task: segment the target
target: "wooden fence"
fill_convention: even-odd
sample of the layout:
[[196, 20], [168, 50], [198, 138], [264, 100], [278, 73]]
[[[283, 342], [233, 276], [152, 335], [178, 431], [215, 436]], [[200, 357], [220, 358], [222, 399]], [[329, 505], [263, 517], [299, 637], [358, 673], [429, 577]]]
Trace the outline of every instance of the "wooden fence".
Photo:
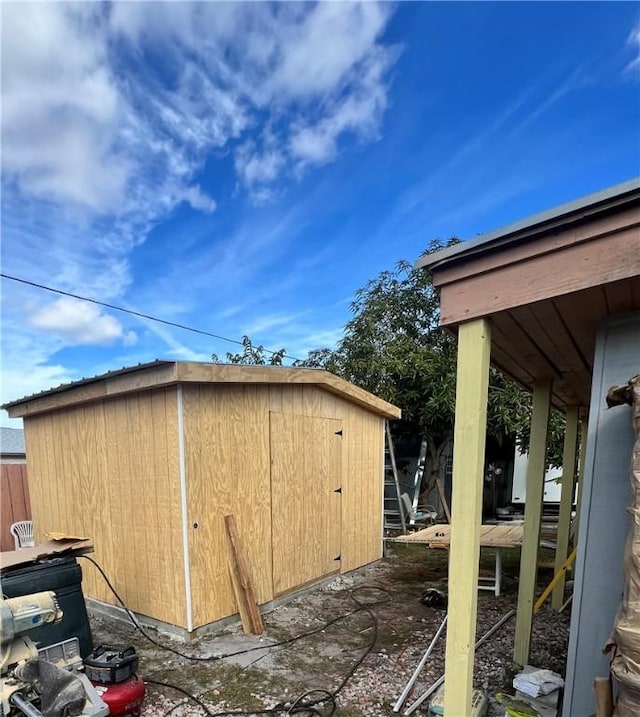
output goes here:
[[31, 519], [31, 512], [27, 479], [26, 464], [1, 464], [0, 469], [0, 508], [1, 512], [0, 551], [14, 550], [14, 540], [10, 532], [11, 524], [18, 521]]

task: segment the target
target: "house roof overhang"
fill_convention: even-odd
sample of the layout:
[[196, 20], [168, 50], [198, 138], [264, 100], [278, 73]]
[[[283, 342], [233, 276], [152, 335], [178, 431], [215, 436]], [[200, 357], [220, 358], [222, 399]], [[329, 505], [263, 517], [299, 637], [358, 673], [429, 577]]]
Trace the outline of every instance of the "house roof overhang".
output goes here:
[[492, 362], [526, 386], [531, 386], [539, 379], [553, 379], [553, 402], [560, 407], [571, 405], [588, 405], [597, 328], [605, 317], [640, 311], [640, 177], [477, 238], [419, 258], [415, 265], [430, 270], [441, 297], [441, 325], [455, 332], [459, 323], [486, 316], [492, 324]]
[[156, 360], [151, 362], [106, 373], [67, 384], [4, 404], [2, 408], [6, 409], [11, 417], [24, 417], [130, 393], [181, 384], [266, 384], [309, 385], [318, 387], [385, 418], [401, 418], [401, 409], [327, 371], [316, 369], [269, 366], [257, 366]]

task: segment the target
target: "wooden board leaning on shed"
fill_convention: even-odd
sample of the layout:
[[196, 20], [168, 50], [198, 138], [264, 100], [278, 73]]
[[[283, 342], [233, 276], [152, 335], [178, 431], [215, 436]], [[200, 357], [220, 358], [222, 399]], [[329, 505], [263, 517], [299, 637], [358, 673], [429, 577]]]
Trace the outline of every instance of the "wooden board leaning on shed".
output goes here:
[[225, 525], [229, 546], [229, 566], [234, 591], [243, 627], [245, 633], [262, 634], [264, 629], [256, 598], [246, 554], [239, 537], [234, 515], [226, 515], [225, 520]]

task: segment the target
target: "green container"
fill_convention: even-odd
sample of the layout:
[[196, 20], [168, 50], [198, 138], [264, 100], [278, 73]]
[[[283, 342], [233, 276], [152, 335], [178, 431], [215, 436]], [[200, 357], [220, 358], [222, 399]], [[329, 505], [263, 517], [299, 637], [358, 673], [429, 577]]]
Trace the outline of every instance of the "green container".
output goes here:
[[40, 561], [34, 565], [24, 566], [3, 572], [0, 578], [3, 596], [10, 598], [46, 591], [53, 591], [63, 612], [63, 618], [61, 622], [40, 627], [26, 633], [36, 644], [39, 649], [74, 637], [79, 639], [81, 657], [86, 657], [94, 648], [82, 588], [82, 570], [75, 558], [63, 557]]

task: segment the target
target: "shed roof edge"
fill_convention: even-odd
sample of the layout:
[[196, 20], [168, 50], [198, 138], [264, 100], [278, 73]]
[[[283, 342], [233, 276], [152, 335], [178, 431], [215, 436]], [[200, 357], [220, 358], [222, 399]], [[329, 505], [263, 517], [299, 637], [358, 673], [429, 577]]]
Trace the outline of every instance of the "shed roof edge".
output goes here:
[[[184, 383], [236, 384], [240, 383], [259, 384], [315, 385], [386, 418], [399, 418], [402, 412], [399, 408], [333, 374], [324, 370], [298, 367], [254, 366], [157, 360], [70, 383], [7, 403], [2, 406], [13, 417], [25, 417], [74, 405], [134, 392]], [[151, 374], [148, 380], [128, 375], [145, 373]], [[69, 392], [77, 392], [77, 401], [68, 395]], [[81, 394], [77, 389], [85, 389]], [[157, 379], [152, 378], [157, 373]]]

